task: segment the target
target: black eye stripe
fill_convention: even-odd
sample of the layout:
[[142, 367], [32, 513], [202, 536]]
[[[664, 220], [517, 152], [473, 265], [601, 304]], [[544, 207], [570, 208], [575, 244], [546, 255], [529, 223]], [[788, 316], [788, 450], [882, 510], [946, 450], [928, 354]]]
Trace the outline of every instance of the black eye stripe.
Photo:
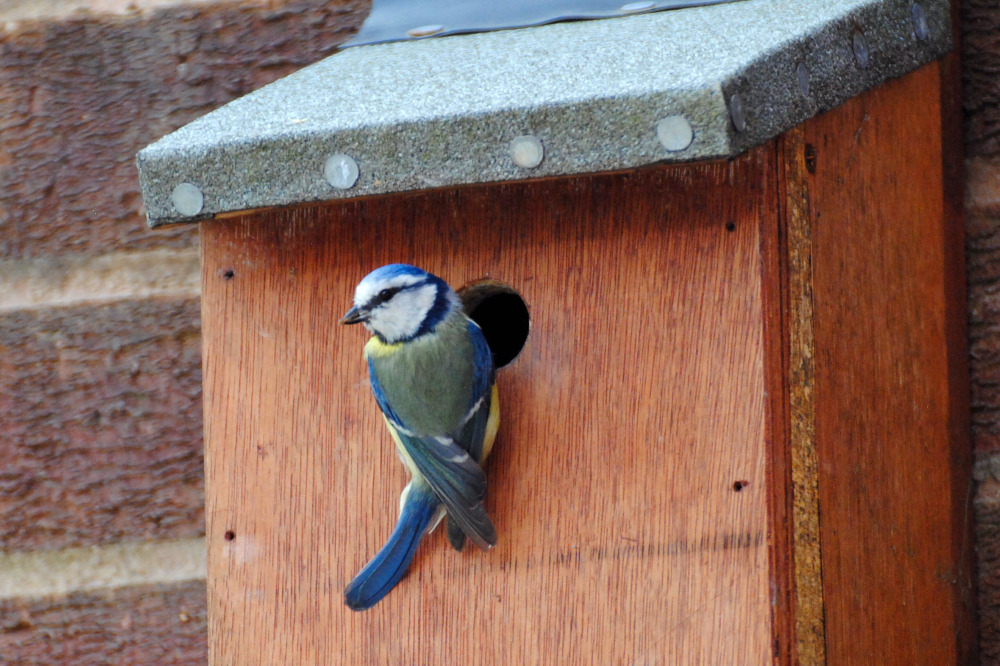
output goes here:
[[395, 287], [393, 288], [387, 288], [380, 291], [373, 300], [373, 306], [377, 306], [389, 300], [399, 292], [403, 287]]
[[415, 283], [403, 286], [385, 288], [380, 291], [371, 299], [369, 307], [374, 308], [392, 299], [397, 294], [402, 291], [406, 291], [413, 290], [428, 284], [428, 280], [423, 280]]

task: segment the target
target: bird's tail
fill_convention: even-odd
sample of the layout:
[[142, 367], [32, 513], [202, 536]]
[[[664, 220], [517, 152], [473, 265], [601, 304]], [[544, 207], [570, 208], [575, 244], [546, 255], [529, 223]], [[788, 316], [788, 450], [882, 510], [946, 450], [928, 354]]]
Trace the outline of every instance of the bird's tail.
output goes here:
[[405, 492], [401, 506], [400, 518], [387, 542], [371, 561], [361, 570], [345, 589], [345, 600], [348, 607], [356, 611], [368, 609], [380, 601], [404, 577], [423, 535], [434, 522], [440, 502], [429, 487], [422, 483], [412, 482]]

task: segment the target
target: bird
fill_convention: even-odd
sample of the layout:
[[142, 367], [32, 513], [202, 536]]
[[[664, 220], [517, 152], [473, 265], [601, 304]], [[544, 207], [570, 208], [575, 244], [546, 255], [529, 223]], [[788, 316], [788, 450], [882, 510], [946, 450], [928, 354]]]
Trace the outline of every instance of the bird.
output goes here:
[[356, 287], [352, 306], [339, 322], [348, 325], [362, 323], [372, 335], [364, 348], [371, 388], [399, 455], [412, 478], [400, 495], [400, 517], [386, 544], [345, 588], [345, 603], [352, 610], [361, 611], [372, 607], [388, 594], [404, 576], [423, 537], [447, 515], [447, 536], [453, 548], [460, 551], [468, 538], [482, 550], [490, 550], [497, 542], [496, 530], [484, 506], [488, 483], [481, 465], [490, 452], [499, 426], [499, 402], [492, 354], [480, 327], [464, 313], [459, 297], [443, 279], [408, 264], [389, 264], [372, 271]]

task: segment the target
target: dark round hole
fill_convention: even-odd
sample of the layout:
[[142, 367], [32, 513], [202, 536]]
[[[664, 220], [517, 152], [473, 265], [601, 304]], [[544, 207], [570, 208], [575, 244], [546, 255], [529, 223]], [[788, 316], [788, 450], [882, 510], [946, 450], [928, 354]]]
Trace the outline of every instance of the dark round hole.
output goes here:
[[228, 269], [223, 273], [223, 277], [227, 280], [231, 280], [234, 276], [234, 270], [232, 269]]
[[495, 366], [501, 368], [513, 361], [522, 349], [528, 337], [530, 326], [530, 319], [527, 306], [519, 294], [510, 286], [498, 281], [486, 279], [472, 282], [462, 287], [458, 292], [466, 312], [481, 328], [493, 355]]
[[740, 492], [744, 488], [749, 485], [749, 481], [739, 480], [734, 482], [733, 487], [734, 492]]
[[230, 541], [234, 540], [235, 538], [235, 532], [232, 530], [227, 530], [224, 535], [225, 540]]
[[731, 232], [735, 231], [736, 227], [736, 223], [734, 221], [730, 220], [725, 225], [725, 227], [726, 231]]

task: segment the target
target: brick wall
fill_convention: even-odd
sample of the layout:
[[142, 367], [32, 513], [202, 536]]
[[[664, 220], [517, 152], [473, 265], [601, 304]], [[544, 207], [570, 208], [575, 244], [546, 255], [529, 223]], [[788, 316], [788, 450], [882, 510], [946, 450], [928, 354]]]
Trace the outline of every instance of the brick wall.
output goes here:
[[146, 231], [133, 159], [138, 149], [200, 115], [329, 54], [359, 26], [369, 7], [363, 0], [248, 0], [243, 2], [139, 0], [0, 0], [0, 461], [0, 664], [188, 664], [205, 662], [206, 643], [198, 247], [197, 227]]
[[978, 569], [981, 656], [983, 663], [1000, 663], [1000, 4], [993, 0], [963, 0], [963, 104], [965, 112], [966, 163], [967, 175], [966, 203], [972, 427], [975, 462], [974, 475], [977, 482], [975, 508]]
[[[245, 2], [140, 0], [0, 0], [0, 461], [0, 663], [62, 663], [183, 664], [204, 662], [206, 652], [197, 229], [186, 227], [146, 232], [133, 162], [136, 150], [213, 108], [329, 54], [359, 25], [367, 11], [366, 0]], [[963, 75], [968, 188], [967, 200], [970, 331], [982, 652], [985, 663], [1000, 662], [1000, 7], [995, 0], [965, 0], [963, 8]]]

